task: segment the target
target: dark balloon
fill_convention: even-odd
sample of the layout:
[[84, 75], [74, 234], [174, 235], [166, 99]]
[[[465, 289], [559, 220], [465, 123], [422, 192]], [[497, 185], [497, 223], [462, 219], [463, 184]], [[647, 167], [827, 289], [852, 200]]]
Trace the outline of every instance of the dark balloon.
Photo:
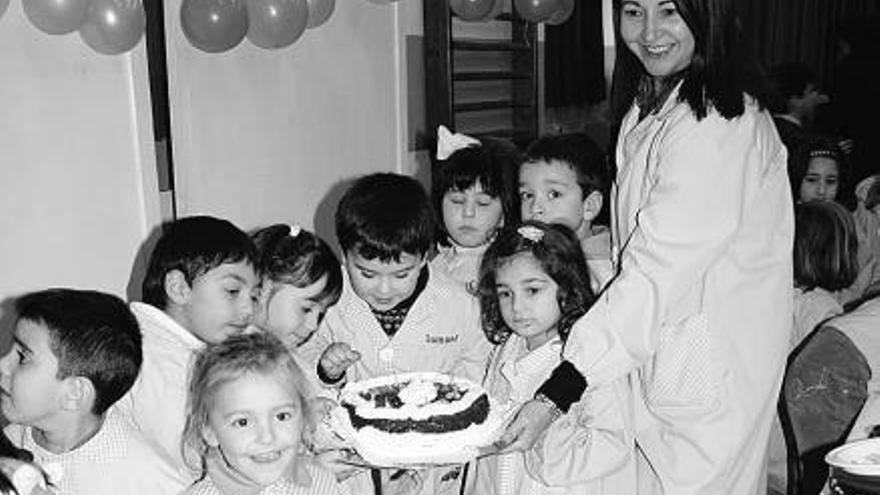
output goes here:
[[246, 0], [249, 19], [248, 39], [257, 46], [267, 49], [277, 49], [291, 45], [302, 35], [306, 28], [309, 14], [307, 0]]
[[488, 21], [492, 20], [496, 18], [503, 12], [504, 8], [505, 0], [495, 0], [492, 8], [488, 14], [483, 18], [484, 21]]
[[113, 55], [126, 52], [133, 48], [143, 37], [146, 23], [146, 17], [143, 5], [141, 0], [93, 0], [86, 21], [80, 29], [79, 34], [85, 43], [99, 53]]
[[559, 0], [514, 0], [515, 7], [520, 16], [531, 22], [543, 22], [550, 18], [552, 14], [559, 10]]
[[552, 25], [558, 25], [563, 23], [571, 17], [575, 7], [575, 0], [559, 0], [559, 9], [550, 16], [546, 21], [547, 24]]
[[216, 53], [226, 51], [238, 45], [244, 38], [248, 30], [248, 13], [243, 0], [183, 0], [180, 13], [181, 25], [186, 38], [197, 48], [210, 53]]
[[25, 13], [35, 27], [48, 34], [56, 35], [69, 33], [78, 30], [85, 21], [89, 5], [89, 0], [21, 0]]
[[308, 18], [307, 28], [315, 28], [325, 23], [330, 17], [334, 11], [335, 7], [335, 0], [307, 0], [309, 13]]
[[476, 21], [485, 20], [494, 8], [496, 3], [500, 3], [504, 0], [450, 0], [449, 4], [452, 11], [461, 19], [465, 21]]

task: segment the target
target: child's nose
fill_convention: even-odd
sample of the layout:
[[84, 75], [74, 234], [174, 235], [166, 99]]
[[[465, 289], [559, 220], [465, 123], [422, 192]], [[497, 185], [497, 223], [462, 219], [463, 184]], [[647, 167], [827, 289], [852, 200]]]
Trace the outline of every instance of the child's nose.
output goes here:
[[464, 206], [463, 215], [466, 217], [471, 217], [475, 216], [476, 206], [474, 203], [475, 202], [467, 201]]
[[273, 443], [275, 437], [274, 428], [271, 422], [263, 425], [259, 428], [257, 442], [264, 444], [269, 444]]
[[320, 315], [318, 311], [313, 311], [307, 315], [305, 323], [306, 329], [312, 332], [316, 331], [319, 325]]

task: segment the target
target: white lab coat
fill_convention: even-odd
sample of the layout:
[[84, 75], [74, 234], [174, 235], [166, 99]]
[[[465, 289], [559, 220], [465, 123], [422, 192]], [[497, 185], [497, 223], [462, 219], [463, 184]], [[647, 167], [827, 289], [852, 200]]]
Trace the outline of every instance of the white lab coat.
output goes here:
[[642, 481], [639, 486], [658, 485], [665, 494], [716, 494], [745, 495], [761, 493], [765, 481], [762, 475], [771, 419], [774, 414], [788, 346], [792, 320], [792, 268], [793, 212], [786, 170], [786, 153], [769, 115], [748, 100], [743, 116], [727, 121], [713, 110], [699, 122], [686, 104], [678, 101], [676, 90], [660, 110], [640, 121], [635, 106], [622, 122], [616, 157], [619, 170], [612, 196], [615, 262], [620, 264], [619, 273], [589, 312], [575, 324], [563, 353], [594, 386], [605, 385], [636, 369], [640, 398], [636, 413], [636, 440], [656, 479]]

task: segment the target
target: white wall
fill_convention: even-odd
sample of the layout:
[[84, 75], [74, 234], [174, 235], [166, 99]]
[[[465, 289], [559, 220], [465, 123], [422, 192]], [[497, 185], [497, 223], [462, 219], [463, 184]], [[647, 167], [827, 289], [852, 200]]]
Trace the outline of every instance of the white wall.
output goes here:
[[0, 24], [0, 212], [0, 303], [29, 290], [55, 286], [68, 286], [106, 290], [124, 297], [136, 252], [159, 218], [156, 181], [143, 40], [133, 53], [117, 56], [100, 55], [88, 48], [76, 35], [48, 36], [31, 25], [22, 11], [21, 1], [12, 1]]
[[230, 51], [213, 55], [194, 48], [183, 35], [179, 23], [179, 0], [165, 1], [173, 145], [178, 216], [204, 213], [226, 217], [247, 229], [279, 221], [300, 223], [310, 229], [318, 222], [320, 234], [327, 236], [332, 231], [327, 223], [339, 191], [327, 194], [339, 181], [373, 171], [412, 172], [411, 156], [406, 152], [405, 99], [401, 88], [405, 81], [401, 68], [403, 35], [415, 15], [401, 4], [378, 5], [364, 0], [337, 0], [334, 14], [325, 25], [309, 30], [289, 48], [271, 51], [255, 47], [247, 39]]

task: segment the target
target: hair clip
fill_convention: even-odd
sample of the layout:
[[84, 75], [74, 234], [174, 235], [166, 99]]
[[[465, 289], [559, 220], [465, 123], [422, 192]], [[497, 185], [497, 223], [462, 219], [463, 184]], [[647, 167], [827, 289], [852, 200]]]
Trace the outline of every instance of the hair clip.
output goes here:
[[298, 225], [297, 224], [293, 224], [289, 226], [290, 233], [289, 235], [294, 238], [295, 238], [302, 232], [302, 228]]
[[814, 149], [809, 152], [809, 158], [824, 157], [831, 158], [838, 161], [840, 160], [840, 154], [834, 150], [828, 149]]
[[457, 133], [453, 134], [449, 129], [442, 125], [439, 125], [437, 132], [438, 141], [437, 145], [436, 158], [440, 160], [446, 160], [454, 153], [459, 150], [467, 148], [482, 145], [479, 140], [464, 134]]
[[518, 234], [524, 238], [530, 241], [537, 243], [541, 241], [544, 235], [543, 231], [537, 227], [529, 225], [525, 225], [527, 226], [522, 226], [517, 229]]

